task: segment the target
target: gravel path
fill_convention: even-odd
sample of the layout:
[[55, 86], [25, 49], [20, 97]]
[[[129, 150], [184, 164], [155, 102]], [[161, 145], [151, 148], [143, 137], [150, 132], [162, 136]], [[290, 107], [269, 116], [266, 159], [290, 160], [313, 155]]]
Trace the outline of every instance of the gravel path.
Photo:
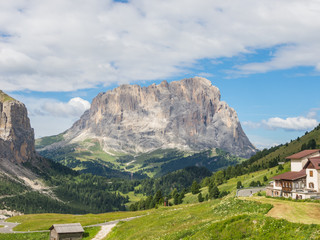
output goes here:
[[88, 226], [88, 227], [97, 226], [101, 226], [101, 230], [98, 233], [92, 240], [101, 240], [105, 238], [108, 234], [109, 233], [111, 232], [112, 228], [116, 226], [119, 221], [129, 221], [139, 217], [141, 217], [142, 216], [138, 216], [136, 217], [132, 217], [124, 219], [112, 221], [100, 224], [97, 224]]
[[100, 231], [98, 233], [92, 240], [101, 240], [105, 238], [111, 231], [114, 226], [116, 226], [117, 223], [113, 223], [113, 224], [104, 225], [102, 226]]

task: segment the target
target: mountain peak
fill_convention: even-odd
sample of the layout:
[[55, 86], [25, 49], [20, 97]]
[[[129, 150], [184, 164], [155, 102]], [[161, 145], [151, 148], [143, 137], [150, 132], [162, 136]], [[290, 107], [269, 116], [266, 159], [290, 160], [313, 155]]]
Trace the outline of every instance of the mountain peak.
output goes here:
[[36, 156], [35, 152], [34, 139], [34, 132], [30, 125], [30, 121], [27, 114], [27, 110], [24, 104], [12, 98], [0, 90], [0, 150], [0, 158], [10, 160], [10, 161], [19, 163], [28, 161]]
[[197, 76], [195, 77], [184, 79], [180, 81], [177, 82], [193, 82], [195, 84], [200, 84], [208, 86], [212, 86], [212, 85], [211, 81], [207, 79], [202, 77], [197, 77]]
[[218, 88], [212, 85], [208, 79], [198, 77], [169, 82], [164, 81], [157, 85], [153, 84], [147, 87], [141, 87], [137, 85], [123, 85], [110, 91], [100, 94], [92, 101], [91, 108], [63, 135], [64, 141], [48, 148], [58, 147], [70, 143], [80, 142], [89, 139], [94, 139], [99, 142], [105, 152], [113, 151], [134, 154], [152, 151], [158, 149], [176, 148], [180, 150], [197, 151], [215, 148], [220, 148], [235, 155], [247, 157], [255, 153], [255, 148], [250, 142], [241, 128], [236, 112], [225, 103], [220, 101], [220, 92]]

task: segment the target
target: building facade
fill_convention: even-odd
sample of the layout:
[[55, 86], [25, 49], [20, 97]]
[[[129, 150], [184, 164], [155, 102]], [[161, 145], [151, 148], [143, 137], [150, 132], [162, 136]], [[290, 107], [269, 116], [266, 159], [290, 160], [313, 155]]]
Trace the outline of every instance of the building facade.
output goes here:
[[311, 150], [305, 150], [287, 157], [286, 159], [291, 159], [291, 171], [273, 177], [274, 182], [271, 182], [271, 185], [266, 188], [266, 193], [268, 196], [279, 197], [290, 197], [294, 199], [320, 198], [320, 149], [315, 149]]

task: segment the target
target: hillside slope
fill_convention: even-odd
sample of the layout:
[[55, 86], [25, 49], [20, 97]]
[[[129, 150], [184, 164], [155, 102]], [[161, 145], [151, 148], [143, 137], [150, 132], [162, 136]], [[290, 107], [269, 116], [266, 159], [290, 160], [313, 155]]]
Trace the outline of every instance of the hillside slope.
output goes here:
[[[30, 123], [25, 105], [0, 91], [0, 200], [0, 210], [9, 211], [16, 211], [24, 213], [44, 212], [75, 213], [100, 212], [119, 210], [123, 209], [127, 199], [110, 191], [106, 191], [105, 185], [101, 184], [97, 187], [92, 187], [96, 178], [82, 180], [80, 175], [66, 167], [38, 155], [35, 151], [34, 133]], [[74, 187], [77, 183], [81, 184], [81, 189]], [[106, 178], [101, 181], [107, 183]]]
[[301, 136], [294, 140], [292, 140], [288, 143], [281, 145], [277, 146], [273, 151], [266, 155], [258, 158], [254, 156], [253, 156], [252, 160], [248, 159], [248, 163], [250, 163], [254, 166], [260, 166], [260, 168], [262, 168], [267, 169], [270, 164], [268, 163], [273, 163], [270, 165], [277, 165], [278, 162], [284, 162], [288, 160], [284, 159], [288, 156], [289, 156], [302, 150], [319, 148], [320, 146], [320, 125], [316, 127], [316, 128], [309, 132], [306, 132], [305, 135]]

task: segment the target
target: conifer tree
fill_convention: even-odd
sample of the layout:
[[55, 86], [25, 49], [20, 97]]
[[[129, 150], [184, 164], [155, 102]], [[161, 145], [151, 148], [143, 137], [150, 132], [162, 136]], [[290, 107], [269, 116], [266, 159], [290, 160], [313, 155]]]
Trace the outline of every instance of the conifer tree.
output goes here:
[[193, 181], [191, 188], [192, 195], [193, 194], [197, 194], [201, 191], [200, 190], [199, 191], [200, 187], [198, 183], [196, 182], [198, 181]]
[[202, 197], [202, 193], [199, 193], [198, 196], [198, 200], [199, 202], [203, 202], [204, 200], [203, 195]]

